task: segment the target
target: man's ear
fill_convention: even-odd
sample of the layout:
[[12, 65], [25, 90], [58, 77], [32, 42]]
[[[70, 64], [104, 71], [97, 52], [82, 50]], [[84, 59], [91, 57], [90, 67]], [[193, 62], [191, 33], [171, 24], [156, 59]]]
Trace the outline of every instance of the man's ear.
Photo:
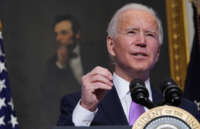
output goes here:
[[160, 45], [157, 52], [156, 63], [158, 61], [160, 54], [160, 47], [161, 47]]
[[115, 44], [113, 39], [109, 36], [108, 35], [106, 39], [107, 41], [107, 49], [109, 53], [112, 57], [115, 56], [115, 51], [114, 50]]
[[80, 39], [80, 31], [78, 31], [75, 35], [76, 40], [77, 39]]

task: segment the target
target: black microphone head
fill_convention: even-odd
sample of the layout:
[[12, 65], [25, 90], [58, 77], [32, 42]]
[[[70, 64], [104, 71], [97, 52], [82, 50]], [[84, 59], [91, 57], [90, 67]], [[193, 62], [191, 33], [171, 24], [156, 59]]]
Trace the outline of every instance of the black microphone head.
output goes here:
[[168, 79], [166, 80], [161, 83], [161, 87], [160, 88], [165, 99], [165, 103], [169, 104], [170, 105], [176, 106], [180, 105], [181, 101], [182, 93], [181, 89], [178, 87], [174, 80], [170, 79]]
[[145, 86], [145, 84], [143, 80], [139, 79], [135, 79], [131, 81], [130, 84], [130, 85], [134, 86], [139, 85]]
[[170, 78], [169, 78], [167, 79], [166, 79], [162, 82], [161, 83], [160, 88], [162, 93], [165, 92], [166, 88], [170, 86], [175, 86], [176, 88], [176, 83], [174, 82], [175, 81]]
[[144, 81], [140, 79], [135, 79], [130, 82], [130, 87], [131, 97], [134, 102], [144, 105], [142, 104], [148, 99], [149, 95], [148, 90], [146, 89]]

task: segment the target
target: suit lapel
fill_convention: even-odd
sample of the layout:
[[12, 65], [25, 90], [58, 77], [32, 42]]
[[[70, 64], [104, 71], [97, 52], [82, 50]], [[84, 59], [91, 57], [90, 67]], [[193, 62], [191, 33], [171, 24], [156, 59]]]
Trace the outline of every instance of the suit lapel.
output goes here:
[[[94, 125], [128, 125], [128, 122], [124, 112], [119, 98], [116, 90], [114, 86], [113, 89], [106, 94], [104, 98], [98, 106], [99, 110], [96, 115], [93, 122]], [[153, 103], [156, 104], [162, 100], [162, 94], [153, 88], [151, 88], [152, 92], [152, 95]]]
[[123, 110], [123, 108], [120, 101], [115, 88], [114, 86], [113, 89], [109, 92], [108, 92], [102, 101], [99, 105], [99, 107], [107, 118], [109, 119], [111, 123], [109, 124], [114, 125], [128, 125], [128, 123], [127, 119]]

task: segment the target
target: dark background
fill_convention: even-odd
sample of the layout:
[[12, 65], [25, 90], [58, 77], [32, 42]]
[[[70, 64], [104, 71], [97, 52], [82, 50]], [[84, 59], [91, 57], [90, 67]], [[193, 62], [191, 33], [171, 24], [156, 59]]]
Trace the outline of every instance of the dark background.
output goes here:
[[81, 37], [82, 41], [93, 40], [105, 40], [107, 24], [116, 10], [126, 3], [135, 1], [146, 4], [153, 7], [158, 13], [163, 23], [165, 35], [164, 36], [164, 45], [162, 46], [160, 59], [156, 67], [152, 72], [151, 80], [153, 81], [154, 87], [158, 87], [160, 81], [169, 76], [169, 66], [168, 47], [166, 29], [167, 29], [165, 13], [165, 1], [161, 0], [0, 0], [0, 18], [3, 22], [3, 32], [5, 51], [6, 51], [7, 65], [12, 93], [19, 123], [21, 129], [44, 129], [45, 125], [40, 115], [42, 111], [40, 107], [41, 106], [40, 97], [41, 99], [40, 86], [44, 72], [44, 67], [47, 60], [55, 51], [55, 37], [52, 26], [53, 20], [56, 15], [61, 14], [70, 13], [78, 19], [81, 25]]

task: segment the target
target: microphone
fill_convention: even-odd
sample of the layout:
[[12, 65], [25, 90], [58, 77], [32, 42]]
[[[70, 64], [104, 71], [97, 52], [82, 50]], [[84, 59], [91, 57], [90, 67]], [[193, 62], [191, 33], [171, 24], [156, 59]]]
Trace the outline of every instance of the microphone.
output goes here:
[[172, 79], [168, 79], [162, 82], [164, 83], [161, 83], [161, 90], [164, 97], [164, 99], [165, 99], [163, 104], [165, 104], [175, 106], [179, 106], [181, 103], [182, 92], [180, 88], [177, 85]]
[[130, 84], [130, 89], [132, 101], [133, 101], [146, 107], [150, 109], [154, 107], [153, 103], [150, 101], [148, 97], [149, 97], [149, 95], [148, 91], [145, 86], [144, 81], [143, 81], [140, 79], [135, 79], [131, 81]]

